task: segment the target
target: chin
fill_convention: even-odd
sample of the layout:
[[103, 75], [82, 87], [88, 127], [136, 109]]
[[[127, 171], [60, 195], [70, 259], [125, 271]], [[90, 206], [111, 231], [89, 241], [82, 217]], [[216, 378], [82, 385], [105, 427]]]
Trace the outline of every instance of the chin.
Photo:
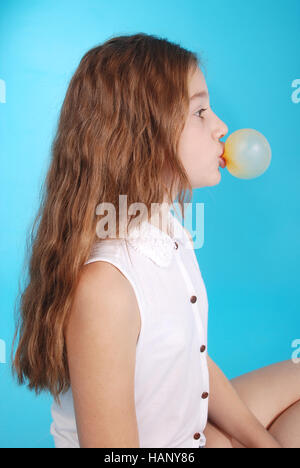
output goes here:
[[221, 174], [219, 170], [218, 170], [213, 174], [212, 174], [211, 178], [207, 179], [205, 185], [205, 186], [209, 187], [210, 186], [214, 186], [219, 184], [221, 180]]
[[222, 176], [221, 177], [221, 173], [218, 169], [218, 174], [217, 178], [216, 185], [220, 183]]
[[220, 183], [222, 176], [221, 178], [221, 173], [219, 169], [218, 169], [213, 172], [210, 177], [205, 177], [205, 179], [200, 180], [196, 180], [192, 181], [192, 187], [193, 189], [206, 187], [218, 185]]
[[221, 172], [219, 168], [219, 166], [216, 172], [215, 179], [215, 183], [212, 185], [216, 185], [220, 183], [222, 177]]

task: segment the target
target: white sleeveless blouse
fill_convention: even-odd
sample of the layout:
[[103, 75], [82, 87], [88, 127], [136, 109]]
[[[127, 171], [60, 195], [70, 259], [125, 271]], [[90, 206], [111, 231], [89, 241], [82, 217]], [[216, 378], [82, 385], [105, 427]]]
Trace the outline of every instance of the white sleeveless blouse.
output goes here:
[[[140, 444], [140, 448], [202, 448], [206, 442], [204, 432], [208, 415], [209, 377], [207, 361], [207, 337], [208, 305], [206, 289], [191, 241], [180, 222], [169, 211], [168, 218], [170, 236], [147, 221], [143, 222], [139, 231], [134, 230], [126, 238], [100, 240], [94, 244], [88, 263], [102, 260], [110, 263], [117, 267], [130, 282], [134, 290], [139, 308], [141, 320], [141, 328], [136, 348], [135, 387], [135, 402]], [[51, 412], [53, 420], [50, 431], [54, 438], [56, 448], [80, 448], [77, 432], [71, 387], [68, 392], [60, 395], [60, 406], [53, 401]]]

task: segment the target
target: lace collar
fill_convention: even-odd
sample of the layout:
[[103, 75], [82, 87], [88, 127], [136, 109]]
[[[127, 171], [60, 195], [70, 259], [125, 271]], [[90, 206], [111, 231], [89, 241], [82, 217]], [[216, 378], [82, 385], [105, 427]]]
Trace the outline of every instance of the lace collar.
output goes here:
[[161, 267], [165, 267], [169, 266], [175, 253], [176, 247], [176, 243], [188, 248], [191, 248], [191, 242], [186, 232], [180, 222], [168, 211], [167, 223], [169, 235], [150, 223], [146, 220], [142, 222], [139, 226], [129, 231], [126, 240], [131, 246], [144, 255], [152, 260], [156, 264]]

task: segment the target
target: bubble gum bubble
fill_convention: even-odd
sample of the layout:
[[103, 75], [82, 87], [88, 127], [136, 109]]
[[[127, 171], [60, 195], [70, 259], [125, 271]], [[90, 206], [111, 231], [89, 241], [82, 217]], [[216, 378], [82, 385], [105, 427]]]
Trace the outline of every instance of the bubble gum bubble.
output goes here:
[[235, 177], [243, 179], [250, 179], [258, 177], [264, 173], [269, 167], [271, 160], [271, 148], [266, 138], [259, 132], [253, 129], [241, 129], [232, 133], [227, 139], [225, 143], [225, 150], [223, 156], [226, 162], [226, 166], [229, 172]]

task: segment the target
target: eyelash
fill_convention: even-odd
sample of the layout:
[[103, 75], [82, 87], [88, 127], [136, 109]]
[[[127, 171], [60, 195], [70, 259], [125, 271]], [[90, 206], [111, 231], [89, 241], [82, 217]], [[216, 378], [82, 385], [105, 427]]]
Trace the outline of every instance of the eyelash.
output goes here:
[[[207, 108], [203, 109], [201, 109], [196, 112], [196, 114], [200, 112], [203, 112], [207, 110]], [[201, 118], [204, 118], [202, 117], [201, 116], [200, 114], [200, 117]]]

